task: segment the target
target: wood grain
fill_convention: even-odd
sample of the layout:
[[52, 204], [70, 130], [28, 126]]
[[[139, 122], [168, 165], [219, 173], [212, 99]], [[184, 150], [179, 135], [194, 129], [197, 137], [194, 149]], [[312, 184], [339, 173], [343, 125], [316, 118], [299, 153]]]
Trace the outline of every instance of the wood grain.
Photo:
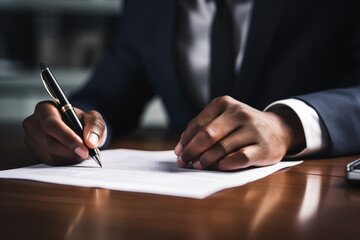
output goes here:
[[[18, 180], [10, 180], [0, 179], [0, 239], [162, 239], [339, 239], [356, 238], [358, 234], [360, 207], [360, 190], [346, 184], [344, 178], [345, 165], [349, 162], [355, 160], [357, 156], [350, 156], [341, 158], [308, 160], [297, 166], [283, 170], [257, 181], [238, 187], [224, 190], [202, 200], [147, 194], [78, 187]], [[147, 136], [135, 135], [115, 141], [111, 148], [123, 147], [136, 149], [157, 150], [173, 149], [177, 141], [156, 131]], [[6, 159], [16, 163], [10, 164], [3, 159], [0, 164], [1, 170], [17, 165], [16, 162], [28, 163], [32, 162], [20, 140], [10, 147]]]

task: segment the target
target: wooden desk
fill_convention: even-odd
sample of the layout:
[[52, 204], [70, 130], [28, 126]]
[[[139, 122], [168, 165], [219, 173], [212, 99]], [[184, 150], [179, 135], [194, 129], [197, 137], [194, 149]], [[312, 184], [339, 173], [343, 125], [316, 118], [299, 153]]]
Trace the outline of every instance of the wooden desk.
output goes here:
[[[344, 166], [357, 157], [352, 156], [334, 159], [308, 160], [298, 166], [278, 172], [258, 181], [242, 186], [222, 191], [202, 200], [155, 195], [59, 185], [17, 180], [0, 180], [0, 239], [119, 239], [266, 239], [357, 239], [360, 219], [360, 189], [351, 188], [344, 182]], [[172, 149], [176, 141], [165, 140], [161, 137], [149, 138], [134, 137], [117, 141], [112, 147], [122, 147], [142, 149]], [[20, 148], [13, 147], [13, 151], [18, 151], [13, 156], [21, 158], [11, 160], [25, 163], [26, 154], [20, 152]], [[3, 160], [0, 165], [3, 169], [12, 165]]]

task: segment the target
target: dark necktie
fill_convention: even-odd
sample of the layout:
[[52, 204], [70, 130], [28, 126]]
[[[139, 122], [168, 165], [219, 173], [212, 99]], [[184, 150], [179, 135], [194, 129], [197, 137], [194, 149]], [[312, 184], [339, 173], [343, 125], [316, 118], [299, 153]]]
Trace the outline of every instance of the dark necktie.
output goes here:
[[227, 5], [225, 0], [215, 0], [216, 4], [216, 11], [214, 19], [212, 24], [211, 37], [211, 48], [210, 81], [210, 94], [211, 98], [213, 98], [227, 94], [230, 95], [232, 87], [234, 82], [235, 62], [233, 30], [233, 21], [230, 10]]

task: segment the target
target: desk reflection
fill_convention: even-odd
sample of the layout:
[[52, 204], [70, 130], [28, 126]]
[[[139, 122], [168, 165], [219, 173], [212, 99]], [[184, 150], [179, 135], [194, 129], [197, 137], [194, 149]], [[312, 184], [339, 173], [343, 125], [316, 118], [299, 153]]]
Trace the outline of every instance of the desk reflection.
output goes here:
[[309, 220], [313, 218], [317, 211], [319, 207], [321, 194], [321, 179], [319, 176], [307, 175], [306, 182], [306, 186], [303, 199], [301, 205], [300, 210], [298, 216], [298, 220], [300, 224], [301, 225], [305, 225]]
[[302, 174], [284, 170], [254, 182], [235, 188], [222, 191], [202, 200], [146, 194], [67, 186], [26, 181], [8, 180], [0, 180], [0, 239], [35, 239], [65, 239], [70, 240], [81, 239], [212, 239], [332, 239], [343, 237], [351, 237], [357, 229], [357, 221], [360, 211], [360, 192], [345, 185], [344, 178], [312, 174]]
[[64, 239], [107, 239], [107, 231], [106, 227], [107, 223], [106, 212], [104, 208], [109, 197], [109, 190], [103, 189], [91, 189], [89, 196], [83, 204], [79, 206], [79, 209], [75, 213], [74, 217], [70, 220]]

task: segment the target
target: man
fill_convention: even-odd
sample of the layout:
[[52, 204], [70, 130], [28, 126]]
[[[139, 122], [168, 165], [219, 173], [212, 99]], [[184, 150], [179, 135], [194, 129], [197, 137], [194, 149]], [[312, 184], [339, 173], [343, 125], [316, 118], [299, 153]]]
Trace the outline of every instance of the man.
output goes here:
[[[211, 0], [133, 0], [125, 2], [122, 22], [115, 46], [101, 61], [88, 84], [79, 92], [73, 96], [73, 105], [78, 106], [77, 112], [84, 126], [84, 142], [64, 124], [58, 111], [51, 103], [43, 102], [38, 104], [33, 115], [26, 119], [23, 124], [26, 134], [25, 141], [34, 157], [47, 164], [72, 164], [89, 157], [85, 145], [91, 148], [102, 146], [106, 140], [124, 133], [136, 127], [145, 103], [157, 93], [163, 101], [170, 120], [170, 129], [174, 131], [184, 131], [175, 149], [178, 167], [185, 167], [190, 164], [198, 170], [214, 166], [221, 170], [229, 170], [253, 166], [262, 166], [275, 163], [286, 157], [320, 156], [325, 157], [359, 153], [360, 131], [360, 89], [357, 85], [360, 79], [360, 8], [357, 0], [310, 0], [280, 0], [276, 1], [258, 0], [235, 0], [231, 1]], [[229, 38], [235, 44], [225, 44]]]

